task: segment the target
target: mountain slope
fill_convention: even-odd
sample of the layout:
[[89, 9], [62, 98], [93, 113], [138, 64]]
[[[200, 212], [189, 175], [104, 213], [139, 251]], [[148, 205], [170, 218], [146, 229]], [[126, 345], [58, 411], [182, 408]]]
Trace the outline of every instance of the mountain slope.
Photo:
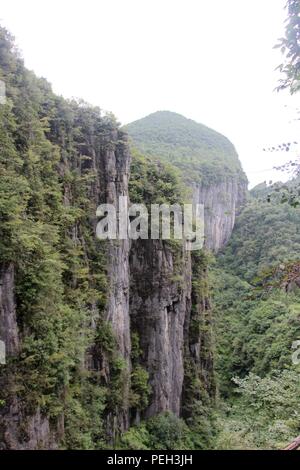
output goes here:
[[225, 176], [237, 176], [245, 178], [235, 148], [227, 138], [215, 131], [205, 126], [174, 112], [166, 111], [159, 111], [129, 124], [124, 127], [133, 140], [135, 147], [145, 155], [165, 160], [180, 168], [186, 178], [193, 182], [201, 182], [210, 183], [223, 180]]

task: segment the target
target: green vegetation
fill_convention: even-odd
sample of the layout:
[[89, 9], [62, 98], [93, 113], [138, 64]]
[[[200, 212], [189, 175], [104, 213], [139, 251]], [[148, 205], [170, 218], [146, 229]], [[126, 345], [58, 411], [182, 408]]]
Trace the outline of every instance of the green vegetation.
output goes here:
[[[151, 238], [151, 204], [158, 204], [179, 205], [183, 210], [183, 204], [191, 200], [191, 190], [185, 186], [180, 171], [175, 167], [167, 163], [141, 155], [137, 150], [132, 149], [131, 175], [129, 182], [129, 195], [131, 203], [140, 204], [145, 204], [148, 210], [149, 218], [148, 222], [149, 238]], [[172, 226], [174, 219], [174, 215], [172, 212], [170, 216], [171, 224], [170, 239], [163, 240], [162, 243], [166, 244], [172, 249], [174, 256], [174, 264], [181, 270], [182, 254], [182, 241], [174, 239], [174, 232]]]
[[[8, 407], [13, 396], [17, 397], [24, 413], [32, 414], [38, 407], [56, 429], [61, 416], [64, 416], [65, 430], [63, 446], [70, 448], [101, 448], [106, 438], [105, 417], [109, 409], [122, 401], [120, 374], [122, 369], [119, 358], [108, 354], [109, 335], [101, 337], [107, 286], [106, 261], [106, 244], [95, 240], [93, 224], [97, 201], [92, 198], [91, 189], [96, 182], [96, 174], [93, 162], [95, 150], [104, 148], [103, 137], [116, 129], [116, 122], [110, 117], [102, 117], [99, 109], [74, 101], [68, 102], [54, 95], [48, 83], [27, 71], [16, 51], [12, 38], [4, 29], [0, 29], [0, 77], [6, 83], [7, 103], [0, 106], [0, 171], [1, 177], [0, 200], [0, 260], [3, 267], [11, 263], [15, 267], [17, 316], [22, 345], [19, 355], [9, 359], [8, 365], [1, 367], [1, 403]], [[112, 376], [104, 378], [100, 367], [105, 353], [107, 357], [107, 368]], [[88, 369], [83, 365], [90, 355], [96, 366]], [[97, 325], [94, 330], [90, 327], [92, 314]]]
[[130, 428], [130, 430], [123, 435], [118, 446], [119, 449], [146, 450], [190, 450], [195, 449], [194, 439], [197, 438], [182, 419], [178, 418], [171, 413], [164, 413], [148, 420], [141, 425]]
[[[216, 334], [220, 336], [217, 351], [217, 369], [222, 400], [217, 425], [219, 431], [215, 447], [226, 449], [242, 449], [283, 448], [300, 433], [299, 405], [300, 385], [300, 367], [292, 362], [292, 343], [300, 338], [299, 247], [300, 238], [299, 223], [299, 161], [286, 164], [286, 170], [293, 170], [293, 174], [298, 177], [284, 185], [276, 184], [269, 188], [263, 183], [252, 190], [252, 198], [240, 216], [231, 241], [221, 257], [215, 275], [215, 291], [214, 296], [217, 314]], [[277, 44], [284, 56], [284, 62], [278, 67], [283, 76], [279, 83], [278, 90], [287, 88], [292, 95], [300, 90], [299, 61], [300, 0], [286, 0], [287, 16], [285, 35]], [[289, 150], [291, 143], [279, 145], [279, 150]]]
[[[19, 415], [29, 417], [38, 410], [47, 417], [61, 447], [69, 449], [103, 449], [116, 444], [121, 449], [245, 449], [280, 448], [300, 433], [300, 368], [292, 363], [292, 343], [300, 338], [300, 217], [298, 180], [286, 185], [257, 185], [238, 218], [230, 243], [215, 259], [204, 250], [192, 253], [192, 284], [191, 307], [184, 326], [184, 381], [180, 419], [171, 413], [164, 413], [142, 421], [151, 399], [151, 390], [138, 334], [132, 319], [130, 368], [121, 354], [111, 324], [105, 317], [105, 308], [108, 294], [107, 263], [107, 244], [94, 238], [95, 212], [105, 186], [101, 172], [104, 151], [113, 148], [112, 136], [118, 131], [118, 144], [123, 143], [123, 136], [113, 115], [103, 116], [100, 110], [80, 101], [68, 101], [53, 94], [48, 83], [26, 70], [9, 33], [0, 27], [0, 79], [6, 82], [7, 101], [0, 106], [0, 268], [13, 266], [15, 278], [14, 290], [21, 347], [0, 370], [0, 412], [6, 415], [12, 403], [17, 403]], [[214, 131], [174, 113], [164, 111], [155, 113], [125, 127], [132, 139], [132, 161], [129, 188], [131, 202], [151, 204], [182, 204], [190, 199], [190, 183], [212, 184], [233, 176], [237, 181], [246, 181], [235, 150], [226, 138]], [[288, 0], [289, 19], [286, 38], [279, 41], [287, 55], [282, 71], [287, 75], [281, 86], [294, 92], [299, 88], [298, 45], [299, 0]], [[181, 242], [164, 241], [173, 257], [172, 283], [183, 283], [182, 266], [184, 253]], [[121, 435], [117, 418], [128, 416], [137, 424]], [[20, 423], [18, 432], [26, 442], [24, 424]]]
[[162, 162], [156, 159], [141, 155], [139, 151], [132, 149], [131, 175], [129, 185], [129, 192], [131, 203], [144, 203], [150, 211], [151, 204], [182, 204], [188, 200], [190, 193], [185, 186], [182, 180], [182, 176], [179, 170], [170, 164]]
[[217, 424], [219, 431], [215, 443], [215, 449], [282, 449], [299, 434], [299, 370], [274, 370], [264, 378], [251, 373], [243, 379], [235, 379], [237, 395], [232, 405], [223, 404], [222, 414], [219, 416]]
[[299, 259], [300, 241], [300, 209], [292, 207], [289, 203], [281, 204], [276, 197], [277, 192], [270, 193], [270, 189], [266, 190], [268, 194], [274, 194], [269, 203], [267, 199], [265, 188], [259, 189], [254, 187], [253, 196], [238, 218], [234, 229], [234, 233], [224, 253], [219, 256], [220, 264], [228, 271], [241, 277], [254, 285], [260, 280], [255, 278], [263, 275], [265, 271], [283, 262], [291, 261]]
[[131, 395], [130, 402], [131, 410], [132, 414], [142, 411], [146, 408], [149, 403], [149, 399], [151, 391], [148, 381], [149, 381], [149, 375], [147, 371], [141, 366], [139, 362], [143, 351], [140, 347], [140, 340], [137, 332], [131, 332], [131, 358], [132, 362], [131, 383]]

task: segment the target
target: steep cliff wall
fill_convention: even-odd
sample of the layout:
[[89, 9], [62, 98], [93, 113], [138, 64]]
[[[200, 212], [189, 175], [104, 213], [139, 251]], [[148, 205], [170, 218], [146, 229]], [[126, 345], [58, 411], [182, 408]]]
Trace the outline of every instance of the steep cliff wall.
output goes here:
[[[105, 308], [105, 318], [112, 326], [116, 341], [116, 345], [121, 356], [125, 361], [128, 377], [130, 376], [131, 364], [130, 360], [131, 348], [131, 335], [129, 309], [129, 283], [130, 279], [129, 258], [130, 243], [128, 239], [108, 242], [107, 259], [107, 274], [108, 278], [107, 301]], [[119, 197], [128, 197], [128, 185], [130, 162], [130, 154], [126, 134], [116, 129], [112, 134], [106, 137], [106, 146], [110, 147], [95, 159], [95, 169], [99, 179], [99, 183], [94, 194], [95, 201], [109, 203], [118, 209]], [[114, 434], [122, 432], [129, 428], [129, 399], [130, 379], [123, 384], [121, 405], [117, 412], [109, 415], [107, 424], [109, 436], [114, 440]], [[108, 365], [107, 375], [110, 376], [110, 369]], [[104, 192], [98, 189], [104, 186]]]
[[[6, 343], [7, 365], [0, 365], [0, 440], [2, 449], [73, 448], [96, 449], [112, 444], [130, 424], [165, 411], [170, 411], [193, 422], [193, 417], [201, 420], [215, 393], [214, 383], [210, 305], [207, 278], [208, 262], [203, 250], [196, 254], [185, 251], [182, 244], [173, 240], [99, 241], [96, 237], [96, 207], [103, 202], [118, 205], [119, 196], [129, 197], [130, 152], [126, 135], [111, 116], [103, 116], [99, 110], [81, 102], [67, 101], [54, 95], [47, 81], [38, 79], [24, 67], [7, 32], [0, 29], [0, 76], [6, 82], [7, 102], [0, 106], [0, 167], [2, 178], [0, 213], [1, 224], [0, 253], [0, 339]], [[197, 151], [193, 153], [186, 121], [176, 115], [176, 128], [168, 112], [160, 130], [168, 129], [172, 152], [180, 147], [174, 162], [179, 172], [163, 164], [143, 163], [135, 171], [136, 182], [132, 194], [147, 204], [158, 202], [180, 203], [182, 181], [194, 189], [194, 200], [205, 205], [207, 248], [217, 251], [228, 240], [234, 223], [234, 212], [244, 198], [244, 181], [230, 142], [203, 126], [192, 124], [192, 143]], [[172, 160], [173, 155], [165, 146], [161, 159]], [[134, 358], [133, 338], [138, 341], [140, 350]], [[199, 150], [205, 154], [199, 166]], [[223, 168], [227, 177], [221, 177]]]
[[[204, 251], [199, 253], [184, 252], [181, 247], [174, 251], [168, 244], [150, 240], [135, 242], [131, 246], [130, 265], [131, 278], [130, 291], [130, 312], [132, 329], [138, 332], [142, 349], [142, 364], [149, 373], [151, 392], [149, 404], [141, 416], [152, 416], [160, 412], [170, 410], [178, 416], [184, 416], [189, 422], [204, 421], [215, 395], [215, 387], [213, 348], [213, 324], [208, 277], [209, 261]], [[191, 188], [193, 204], [204, 204], [205, 249], [216, 252], [228, 242], [235, 222], [236, 213], [246, 198], [247, 183], [234, 148], [229, 141], [218, 133], [174, 113], [158, 112], [125, 127], [133, 140], [132, 144], [152, 162], [158, 160], [170, 162], [179, 169], [178, 176]], [[134, 167], [134, 171], [148, 180], [146, 190], [140, 194], [138, 183], [132, 192], [132, 203], [138, 195], [142, 202], [147, 199], [148, 185], [156, 198], [161, 189], [152, 182], [153, 167], [149, 172]], [[139, 179], [138, 174], [133, 174], [133, 178]], [[181, 202], [175, 198], [172, 202]]]

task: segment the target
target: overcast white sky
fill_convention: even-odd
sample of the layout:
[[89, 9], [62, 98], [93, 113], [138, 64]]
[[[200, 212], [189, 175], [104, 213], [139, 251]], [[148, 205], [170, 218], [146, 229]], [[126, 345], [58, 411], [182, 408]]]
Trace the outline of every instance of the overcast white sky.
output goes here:
[[273, 70], [281, 60], [280, 52], [272, 49], [278, 38], [283, 35], [284, 8], [285, 0], [54, 0], [1, 0], [0, 22], [12, 32], [23, 54], [26, 66], [52, 82], [54, 91], [66, 97], [79, 97], [106, 110], [112, 111], [123, 124], [130, 122], [158, 110], [175, 111], [213, 128], [226, 135], [235, 145], [252, 186], [260, 181], [281, 178], [272, 169], [273, 165], [289, 160], [293, 155], [261, 152], [263, 147], [297, 139], [299, 124], [295, 120], [299, 97], [273, 91], [279, 74]]

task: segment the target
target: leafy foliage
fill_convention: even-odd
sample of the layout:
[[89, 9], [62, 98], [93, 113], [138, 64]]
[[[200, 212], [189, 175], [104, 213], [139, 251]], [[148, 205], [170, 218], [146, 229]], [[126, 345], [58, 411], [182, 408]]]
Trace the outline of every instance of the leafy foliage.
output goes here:
[[132, 150], [131, 175], [129, 182], [129, 192], [131, 203], [141, 203], [150, 208], [150, 204], [161, 204], [165, 203], [172, 204], [181, 204], [187, 201], [189, 194], [182, 180], [182, 176], [176, 168], [170, 164], [141, 155], [137, 150]]
[[288, 88], [292, 94], [299, 91], [300, 87], [300, 52], [299, 48], [300, 38], [300, 4], [299, 0], [287, 0], [286, 7], [288, 14], [286, 22], [285, 37], [281, 38], [275, 47], [280, 49], [284, 56], [284, 62], [278, 68], [285, 76], [285, 78], [281, 79], [278, 88], [278, 90]]
[[137, 332], [131, 331], [131, 358], [132, 362], [131, 383], [131, 395], [130, 404], [134, 411], [141, 411], [145, 409], [149, 403], [149, 399], [151, 391], [148, 381], [149, 381], [149, 375], [145, 368], [140, 364], [140, 359], [142, 354], [142, 350], [140, 347], [140, 340]]
[[[38, 409], [48, 417], [54, 430], [63, 416], [65, 423], [64, 446], [68, 448], [98, 448], [104, 445], [106, 436], [104, 423], [109, 407], [123, 399], [121, 389], [123, 365], [116, 356], [107, 359], [107, 368], [111, 370], [111, 377], [105, 378], [101, 367], [109, 339], [98, 334], [102, 326], [107, 286], [106, 261], [106, 245], [96, 240], [94, 233], [94, 215], [98, 201], [93, 196], [96, 174], [93, 159], [96, 152], [100, 153], [109, 144], [108, 136], [118, 128], [113, 116], [102, 116], [99, 108], [93, 108], [82, 102], [68, 101], [54, 95], [48, 83], [26, 70], [9, 33], [0, 28], [0, 78], [6, 82], [7, 103], [0, 106], [0, 171], [1, 177], [0, 200], [0, 261], [2, 266], [13, 265], [15, 270], [17, 315], [21, 344], [18, 356], [9, 358], [7, 366], [1, 368], [1, 401], [5, 414], [14, 396], [18, 399], [24, 413], [30, 415]], [[107, 393], [109, 380], [113, 383], [109, 402]], [[91, 356], [95, 367], [84, 366]], [[96, 323], [96, 328], [91, 328], [91, 322]]]

